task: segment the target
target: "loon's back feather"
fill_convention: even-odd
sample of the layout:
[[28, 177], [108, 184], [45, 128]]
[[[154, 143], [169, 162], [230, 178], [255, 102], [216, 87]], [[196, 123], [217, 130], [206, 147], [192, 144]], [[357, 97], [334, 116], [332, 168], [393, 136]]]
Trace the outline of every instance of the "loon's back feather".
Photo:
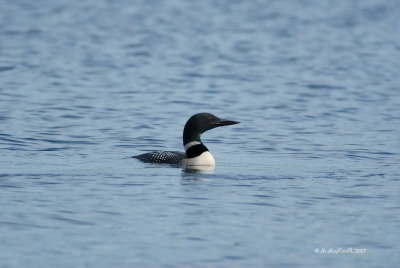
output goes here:
[[132, 157], [138, 159], [144, 162], [151, 163], [162, 163], [175, 164], [179, 164], [183, 161], [182, 160], [186, 158], [186, 153], [177, 151], [156, 151], [152, 152], [146, 153], [140, 155], [134, 156]]

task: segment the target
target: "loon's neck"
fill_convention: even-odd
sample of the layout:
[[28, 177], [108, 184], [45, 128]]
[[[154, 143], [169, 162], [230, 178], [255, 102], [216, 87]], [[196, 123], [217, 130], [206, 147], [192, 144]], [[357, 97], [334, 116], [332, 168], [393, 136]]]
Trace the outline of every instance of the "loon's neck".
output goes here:
[[183, 136], [183, 142], [184, 146], [189, 143], [192, 142], [197, 142], [201, 143], [201, 141], [200, 137], [201, 133], [200, 132], [195, 130], [194, 128], [187, 124], [184, 129]]
[[183, 135], [183, 144], [185, 148], [185, 151], [187, 151], [190, 147], [200, 145], [198, 144], [202, 144], [202, 142], [200, 138], [201, 133], [202, 132], [198, 130], [198, 128], [189, 122], [187, 122], [184, 128]]
[[188, 158], [194, 158], [200, 156], [202, 153], [207, 152], [208, 152], [208, 148], [200, 141], [202, 140], [194, 140], [185, 144], [184, 146], [187, 157]]
[[210, 152], [209, 152], [207, 147], [200, 141], [195, 140], [189, 142], [184, 145], [185, 149], [187, 158], [183, 160], [182, 164], [186, 166], [215, 166], [215, 162], [214, 158]]
[[201, 141], [191, 141], [189, 142], [185, 144], [184, 143], [184, 147], [185, 151], [186, 151], [192, 147], [203, 144], [204, 145]]
[[195, 124], [189, 120], [186, 124], [184, 128], [183, 137], [183, 143], [185, 150], [187, 158], [183, 160], [183, 165], [194, 166], [198, 165], [203, 166], [215, 166], [215, 161], [213, 157], [206, 146], [201, 142], [200, 135], [205, 131], [202, 131], [197, 124]]

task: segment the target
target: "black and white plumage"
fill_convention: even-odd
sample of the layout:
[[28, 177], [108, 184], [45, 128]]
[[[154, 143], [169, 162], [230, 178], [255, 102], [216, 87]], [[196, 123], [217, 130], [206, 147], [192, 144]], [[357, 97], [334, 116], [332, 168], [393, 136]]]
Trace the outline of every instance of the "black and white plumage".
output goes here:
[[182, 160], [186, 158], [186, 154], [184, 152], [172, 151], [155, 151], [153, 152], [147, 153], [139, 155], [133, 157], [138, 159], [144, 162], [151, 163], [164, 163], [177, 164], [181, 163]]
[[179, 164], [187, 166], [215, 166], [215, 161], [212, 155], [201, 141], [200, 137], [202, 133], [216, 127], [236, 124], [240, 122], [222, 119], [208, 113], [200, 113], [192, 116], [185, 125], [183, 135], [183, 143], [186, 152], [172, 151], [156, 151], [134, 156], [132, 156], [144, 162], [153, 163]]

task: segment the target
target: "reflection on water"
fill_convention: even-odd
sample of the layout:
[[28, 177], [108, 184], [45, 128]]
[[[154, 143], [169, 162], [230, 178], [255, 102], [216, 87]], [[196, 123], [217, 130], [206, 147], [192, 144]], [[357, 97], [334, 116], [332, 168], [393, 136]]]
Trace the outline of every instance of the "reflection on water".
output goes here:
[[214, 174], [215, 166], [188, 166], [183, 168], [184, 173], [189, 174], [194, 174], [192, 173], [199, 174]]

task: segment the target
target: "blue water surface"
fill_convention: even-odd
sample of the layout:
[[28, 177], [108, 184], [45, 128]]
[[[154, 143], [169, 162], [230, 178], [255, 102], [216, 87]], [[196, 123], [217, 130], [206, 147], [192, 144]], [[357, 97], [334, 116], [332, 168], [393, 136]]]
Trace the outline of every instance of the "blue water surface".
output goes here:
[[[339, 267], [398, 267], [400, 230], [400, 2], [396, 0], [338, 1], [299, 0], [289, 1], [176, 0], [108, 1], [104, 0], [56, 1], [1, 0], [0, 8], [0, 267]], [[238, 125], [214, 129], [201, 137], [216, 159], [216, 169], [200, 173], [174, 167], [141, 163], [130, 156], [153, 150], [182, 150], [182, 131], [187, 118], [198, 112], [209, 112], [224, 118], [241, 121]]]

